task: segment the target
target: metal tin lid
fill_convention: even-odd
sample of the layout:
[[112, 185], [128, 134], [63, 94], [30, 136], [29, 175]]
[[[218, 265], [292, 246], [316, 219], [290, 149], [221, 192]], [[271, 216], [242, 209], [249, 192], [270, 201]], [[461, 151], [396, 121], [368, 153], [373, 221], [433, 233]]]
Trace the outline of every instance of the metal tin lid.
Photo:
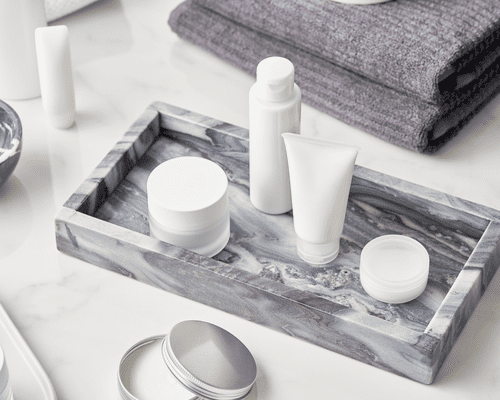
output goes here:
[[360, 258], [360, 277], [362, 286], [368, 294], [378, 300], [389, 303], [402, 303], [412, 300], [420, 295], [426, 287], [429, 271], [429, 255], [424, 246], [414, 239], [401, 235], [384, 235], [371, 240], [363, 249]]
[[198, 321], [184, 321], [174, 326], [168, 335], [149, 338], [136, 344], [126, 352], [120, 363], [118, 378], [120, 394], [124, 400], [136, 400], [172, 398], [183, 400], [192, 399], [194, 395], [210, 400], [236, 400], [245, 397], [250, 391], [256, 379], [257, 368], [253, 357], [245, 345], [230, 333], [221, 328], [206, 322]]

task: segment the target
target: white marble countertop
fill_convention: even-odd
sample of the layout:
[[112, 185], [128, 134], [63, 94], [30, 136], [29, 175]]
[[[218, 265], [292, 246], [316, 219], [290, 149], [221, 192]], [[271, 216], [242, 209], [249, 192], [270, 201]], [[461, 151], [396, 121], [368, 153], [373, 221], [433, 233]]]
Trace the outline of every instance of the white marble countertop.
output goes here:
[[[492, 399], [500, 395], [500, 275], [495, 277], [431, 386], [425, 386], [211, 308], [137, 282], [58, 252], [55, 244], [54, 217], [64, 202], [149, 104], [158, 100], [248, 128], [248, 92], [255, 79], [178, 38], [166, 24], [170, 12], [181, 0], [101, 0], [96, 3], [54, 23], [67, 25], [70, 32], [77, 110], [76, 124], [68, 130], [55, 130], [45, 123], [40, 99], [7, 102], [20, 114], [24, 130], [23, 153], [17, 169], [0, 191], [0, 301], [47, 372], [60, 400], [118, 399], [116, 376], [118, 364], [124, 352], [134, 343], [145, 337], [165, 333], [177, 322], [188, 319], [202, 319], [224, 327], [241, 339], [255, 356], [260, 371], [253, 397], [263, 399], [438, 399]], [[497, 97], [450, 142], [435, 155], [422, 155], [399, 148], [344, 124], [308, 106], [302, 106], [302, 130], [314, 135], [327, 135], [338, 141], [356, 144], [362, 148], [357, 163], [363, 166], [494, 208], [500, 208], [500, 181], [499, 166], [500, 142], [500, 97]]]

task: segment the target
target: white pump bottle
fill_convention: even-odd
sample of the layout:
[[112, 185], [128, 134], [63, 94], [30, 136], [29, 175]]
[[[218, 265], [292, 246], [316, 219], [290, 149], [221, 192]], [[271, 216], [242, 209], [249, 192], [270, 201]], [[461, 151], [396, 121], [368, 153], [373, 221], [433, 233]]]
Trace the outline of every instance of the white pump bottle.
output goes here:
[[249, 162], [250, 200], [257, 209], [267, 214], [281, 214], [292, 210], [289, 172], [285, 146], [281, 134], [286, 132], [300, 134], [301, 96], [300, 88], [294, 82], [294, 66], [288, 59], [280, 57], [270, 57], [261, 61], [257, 67], [257, 80], [250, 90], [249, 95]]

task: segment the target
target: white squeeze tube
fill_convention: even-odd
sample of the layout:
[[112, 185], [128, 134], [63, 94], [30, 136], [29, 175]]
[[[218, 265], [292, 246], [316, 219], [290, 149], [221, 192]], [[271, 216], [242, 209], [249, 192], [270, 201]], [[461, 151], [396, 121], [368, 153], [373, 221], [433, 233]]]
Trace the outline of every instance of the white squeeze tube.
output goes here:
[[40, 79], [40, 86], [44, 111], [46, 117], [49, 123], [56, 128], [63, 129], [69, 128], [73, 124], [75, 116], [75, 99], [71, 60], [68, 28], [62, 24], [58, 26], [42, 27], [35, 29], [35, 37], [38, 67]]
[[307, 137], [284, 132], [283, 136], [285, 143], [289, 166], [293, 212], [294, 227], [297, 237], [297, 253], [305, 261], [311, 264], [325, 264], [336, 258], [339, 252], [340, 244], [340, 238], [343, 228], [348, 198], [355, 161], [360, 148], [323, 139]]

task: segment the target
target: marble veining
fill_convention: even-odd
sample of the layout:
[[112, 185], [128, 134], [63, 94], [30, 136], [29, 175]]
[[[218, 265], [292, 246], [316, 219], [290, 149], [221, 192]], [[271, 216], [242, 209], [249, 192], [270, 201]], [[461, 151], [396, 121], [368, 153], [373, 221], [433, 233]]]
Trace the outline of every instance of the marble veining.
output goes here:
[[[355, 169], [341, 243], [340, 256], [329, 265], [318, 267], [307, 265], [296, 256], [292, 213], [276, 216], [266, 215], [254, 209], [248, 199], [248, 134], [246, 130], [161, 103], [154, 103], [144, 114], [68, 201], [56, 220], [56, 233], [59, 249], [98, 265], [164, 289], [235, 314], [387, 370], [424, 383], [431, 382], [498, 266], [500, 232], [498, 228], [499, 212], [359, 167]], [[150, 171], [162, 161], [182, 155], [206, 157], [221, 165], [230, 180], [231, 238], [226, 248], [212, 259], [206, 258], [149, 237], [145, 184]], [[406, 304], [391, 305], [376, 301], [365, 293], [359, 282], [359, 256], [362, 248], [371, 238], [390, 233], [404, 234], [419, 240], [429, 251], [431, 263], [428, 287], [420, 297]]]
[[[296, 253], [292, 214], [273, 216], [260, 213], [249, 203], [248, 190], [247, 143], [210, 132], [204, 132], [205, 138], [168, 130], [161, 135], [96, 213], [96, 217], [143, 234], [149, 235], [146, 193], [146, 183], [148, 175], [158, 164], [171, 158], [188, 155], [212, 159], [223, 167], [230, 181], [231, 238], [225, 249], [213, 258], [219, 261], [278, 282], [294, 288], [312, 293], [361, 312], [419, 331], [424, 331], [470, 255], [482, 233], [481, 227], [470, 226], [465, 223], [429, 218], [425, 210], [413, 207], [409, 195], [400, 193], [397, 199], [376, 186], [358, 178], [353, 181], [339, 257], [328, 266], [318, 267], [311, 266], [301, 260]], [[426, 292], [416, 300], [404, 305], [390, 305], [374, 300], [363, 291], [359, 277], [359, 256], [363, 246], [374, 237], [392, 233], [405, 234], [418, 240], [430, 251], [431, 263], [429, 283]]]

